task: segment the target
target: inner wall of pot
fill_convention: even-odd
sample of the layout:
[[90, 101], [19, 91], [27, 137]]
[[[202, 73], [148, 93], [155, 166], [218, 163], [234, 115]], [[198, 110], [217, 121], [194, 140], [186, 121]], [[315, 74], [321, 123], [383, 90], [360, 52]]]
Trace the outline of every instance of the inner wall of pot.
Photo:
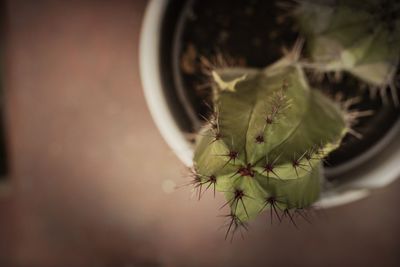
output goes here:
[[[239, 59], [246, 55], [245, 60], [247, 65], [260, 68], [272, 63], [281, 57], [280, 51], [282, 47], [290, 47], [298, 37], [290, 20], [282, 23], [275, 20], [276, 14], [279, 10], [273, 1], [240, 1], [234, 2], [226, 0], [214, 1], [187, 0], [187, 1], [171, 0], [168, 5], [162, 31], [161, 60], [161, 71], [166, 90], [165, 94], [170, 103], [170, 107], [182, 131], [193, 134], [202, 124], [201, 116], [206, 116], [209, 112], [202, 98], [206, 95], [202, 92], [198, 93], [195, 88], [204, 83], [204, 75], [192, 69], [190, 65], [184, 66], [183, 57], [191, 57], [199, 55], [210, 58], [221, 52], [226, 56]], [[390, 143], [390, 137], [396, 136], [394, 124], [399, 121], [400, 113], [393, 105], [384, 105], [380, 98], [370, 98], [368, 91], [364, 91], [362, 95], [365, 101], [353, 107], [360, 110], [372, 109], [376, 111], [373, 116], [362, 118], [354, 129], [363, 133], [366, 137], [360, 140], [350, 135], [346, 136], [340, 149], [332, 153], [328, 159], [325, 167], [327, 176], [329, 180], [349, 179], [344, 174], [348, 171], [365, 162]], [[346, 92], [346, 97], [352, 97], [359, 93], [358, 87], [355, 80], [345, 75], [344, 80], [349, 88]], [[328, 93], [334, 93], [342, 84], [332, 84], [328, 81], [322, 84]], [[188, 142], [193, 143], [192, 135], [188, 135]], [[279, 31], [273, 30], [279, 27]]]

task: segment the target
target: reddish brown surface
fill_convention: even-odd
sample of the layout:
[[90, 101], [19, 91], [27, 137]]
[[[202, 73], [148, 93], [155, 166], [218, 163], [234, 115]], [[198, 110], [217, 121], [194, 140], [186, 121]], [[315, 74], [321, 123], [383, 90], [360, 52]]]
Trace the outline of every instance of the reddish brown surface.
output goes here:
[[0, 266], [42, 267], [109, 266], [400, 266], [399, 249], [400, 245], [399, 182], [365, 200], [339, 208], [328, 210], [310, 226], [301, 222], [301, 231], [286, 225], [267, 230], [264, 217], [253, 224], [244, 241], [238, 239], [232, 244], [223, 240], [224, 232], [218, 229], [223, 222], [217, 207], [224, 203], [219, 195], [215, 201], [210, 193], [201, 201], [191, 200], [187, 188], [168, 195], [162, 189], [162, 183], [166, 178], [181, 184], [184, 168], [165, 144], [152, 121], [145, 104], [138, 74], [138, 48], [139, 30], [146, 1], [21, 1], [10, 0], [8, 11], [11, 17], [8, 30], [7, 71], [7, 113], [12, 166], [11, 183], [14, 190], [10, 197], [0, 199]]

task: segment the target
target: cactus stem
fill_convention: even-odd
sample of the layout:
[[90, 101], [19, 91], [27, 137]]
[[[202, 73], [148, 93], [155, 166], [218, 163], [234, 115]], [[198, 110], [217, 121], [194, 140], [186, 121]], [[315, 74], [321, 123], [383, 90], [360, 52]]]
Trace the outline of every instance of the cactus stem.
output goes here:
[[[307, 37], [311, 58], [314, 62], [305, 62], [299, 63], [304, 67], [319, 71], [328, 72], [326, 76], [330, 82], [339, 82], [341, 73], [348, 72], [364, 83], [369, 87], [371, 95], [379, 93], [385, 105], [391, 100], [395, 106], [400, 105], [398, 97], [398, 89], [394, 86], [399, 65], [398, 54], [400, 28], [398, 22], [400, 11], [399, 2], [395, 0], [383, 1], [366, 0], [362, 2], [354, 0], [348, 1], [296, 1], [289, 12], [298, 19], [302, 31]], [[390, 90], [392, 99], [388, 99], [387, 94]], [[318, 15], [319, 12], [324, 12], [328, 15]], [[373, 43], [368, 44], [372, 39]]]
[[[292, 218], [296, 208], [308, 207], [318, 199], [320, 187], [319, 183], [320, 175], [319, 169], [314, 170], [312, 166], [320, 166], [321, 160], [313, 160], [319, 156], [323, 157], [339, 143], [347, 129], [343, 114], [328, 98], [310, 88], [307, 82], [307, 78], [297, 62], [302, 43], [298, 41], [290, 57], [286, 57], [263, 70], [244, 68], [214, 70], [214, 88], [213, 108], [215, 112], [203, 120], [208, 123], [201, 129], [201, 134], [208, 135], [208, 139], [199, 137], [193, 160], [206, 175], [215, 174], [215, 177], [206, 176], [200, 179], [199, 187], [205, 192], [212, 187], [225, 194], [226, 199], [221, 208], [229, 206], [231, 213], [227, 236], [242, 222], [235, 218], [246, 221], [256, 216], [268, 206], [271, 211], [271, 225], [275, 219], [281, 221], [283, 209], [288, 208]], [[276, 196], [271, 194], [282, 194], [283, 201], [279, 203]], [[320, 129], [309, 128], [315, 125], [326, 125]], [[207, 145], [220, 140], [216, 145]], [[264, 205], [263, 209], [258, 213], [259, 208]]]

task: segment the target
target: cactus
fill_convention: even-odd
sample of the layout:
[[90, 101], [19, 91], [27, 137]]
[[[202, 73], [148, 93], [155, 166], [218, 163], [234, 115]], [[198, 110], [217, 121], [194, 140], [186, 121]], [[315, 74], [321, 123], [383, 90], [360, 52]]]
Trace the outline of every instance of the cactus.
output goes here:
[[294, 10], [294, 15], [298, 20], [301, 30], [306, 37], [308, 50], [312, 61], [311, 65], [317, 66], [318, 70], [339, 72], [344, 71], [348, 72], [359, 79], [372, 88], [383, 89], [390, 87], [394, 101], [398, 104], [397, 92], [395, 78], [400, 57], [400, 2], [396, 0], [297, 0]]
[[212, 77], [214, 81], [213, 92], [213, 112], [207, 123], [201, 130], [196, 143], [194, 158], [194, 184], [200, 194], [211, 187], [215, 191], [223, 192], [227, 200], [223, 207], [230, 206], [230, 212], [227, 216], [231, 219], [228, 231], [233, 227], [244, 226], [247, 221], [254, 218], [263, 211], [269, 209], [271, 214], [292, 216], [293, 212], [308, 208], [319, 198], [321, 172], [320, 167], [322, 158], [339, 145], [348, 128], [343, 112], [336, 104], [316, 90], [311, 90], [301, 66], [287, 57], [264, 69], [238, 68], [225, 68], [212, 70]]

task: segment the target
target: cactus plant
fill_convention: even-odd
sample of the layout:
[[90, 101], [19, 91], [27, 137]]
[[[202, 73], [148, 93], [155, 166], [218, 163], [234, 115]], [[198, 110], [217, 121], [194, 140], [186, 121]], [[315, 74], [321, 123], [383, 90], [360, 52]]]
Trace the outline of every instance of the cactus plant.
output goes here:
[[199, 194], [210, 188], [224, 193], [226, 201], [223, 207], [230, 206], [230, 212], [227, 216], [231, 219], [228, 229], [242, 225], [262, 212], [268, 209], [279, 218], [278, 210], [290, 217], [294, 212], [310, 207], [319, 197], [321, 172], [320, 167], [322, 158], [339, 145], [348, 128], [343, 112], [335, 103], [316, 90], [310, 89], [305, 75], [300, 65], [289, 56], [264, 69], [238, 68], [225, 68], [212, 70], [213, 83], [213, 112], [207, 123], [201, 130], [196, 144], [194, 158], [194, 186], [200, 190]]
[[395, 78], [400, 57], [400, 2], [396, 0], [367, 0], [363, 1], [355, 0], [297, 0], [294, 10], [295, 16], [298, 20], [301, 30], [306, 37], [308, 49], [312, 61], [311, 65], [317, 66], [318, 71], [333, 71], [338, 72], [345, 71], [355, 76], [372, 88], [383, 89], [390, 87], [394, 101], [398, 104], [396, 84]]

